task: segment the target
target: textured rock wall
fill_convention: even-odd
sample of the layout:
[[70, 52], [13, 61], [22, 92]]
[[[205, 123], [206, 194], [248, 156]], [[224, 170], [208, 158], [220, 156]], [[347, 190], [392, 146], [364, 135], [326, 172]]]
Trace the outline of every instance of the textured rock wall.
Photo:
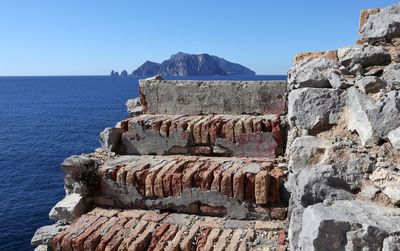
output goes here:
[[400, 93], [399, 76], [400, 22], [399, 4], [385, 8], [365, 10], [360, 15], [360, 39], [355, 46], [341, 48], [335, 51], [311, 53], [302, 53], [296, 56], [292, 67], [288, 73], [288, 83], [290, 91], [288, 98], [288, 118], [290, 128], [287, 152], [289, 157], [289, 176], [286, 186], [291, 194], [289, 209], [290, 218], [289, 237], [291, 250], [399, 250], [400, 203], [399, 163]]

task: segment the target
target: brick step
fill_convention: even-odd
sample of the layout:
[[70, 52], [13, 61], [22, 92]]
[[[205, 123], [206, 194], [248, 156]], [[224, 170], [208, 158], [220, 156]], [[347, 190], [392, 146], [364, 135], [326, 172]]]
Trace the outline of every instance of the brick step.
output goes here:
[[105, 163], [98, 168], [97, 172], [100, 179], [100, 185], [94, 197], [95, 205], [124, 208], [160, 209], [202, 215], [222, 216], [230, 218], [241, 219], [285, 219], [287, 211], [282, 194], [283, 170], [277, 167], [278, 163], [274, 160], [270, 160], [258, 158], [240, 158], [202, 157], [178, 155], [172, 156], [121, 156]]
[[134, 251], [157, 250], [173, 251], [180, 250], [285, 250], [286, 235], [281, 221], [251, 221], [232, 220], [210, 217], [200, 217], [192, 215], [139, 210], [127, 210], [123, 211], [111, 209], [97, 208], [79, 218], [63, 231], [56, 235], [52, 240], [53, 250], [130, 250]]
[[194, 80], [190, 81], [180, 80], [139, 80], [139, 91], [141, 103], [145, 113], [154, 114], [176, 114], [180, 115], [187, 114], [193, 115], [202, 114], [231, 114], [235, 115], [246, 114], [267, 114], [282, 115], [286, 113], [286, 97], [287, 85], [286, 81], [204, 81]]
[[159, 155], [180, 154], [186, 154], [212, 156], [263, 157], [274, 157], [283, 153], [284, 145], [284, 135], [281, 123], [279, 117], [268, 115], [259, 116], [243, 115], [188, 115], [184, 116], [178, 115], [141, 115], [121, 122], [122, 133], [119, 150], [116, 151], [121, 154], [155, 154]]

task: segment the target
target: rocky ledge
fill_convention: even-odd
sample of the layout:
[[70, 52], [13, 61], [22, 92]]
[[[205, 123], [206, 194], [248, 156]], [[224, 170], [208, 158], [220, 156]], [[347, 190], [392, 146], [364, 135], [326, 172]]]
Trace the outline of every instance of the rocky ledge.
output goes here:
[[66, 197], [51, 210], [50, 217], [56, 224], [39, 228], [31, 242], [41, 250], [308, 250], [400, 250], [400, 3], [386, 8], [363, 10], [360, 19], [360, 39], [352, 46], [325, 52], [307, 52], [296, 55], [287, 82], [265, 81], [236, 82], [224, 81], [166, 81], [159, 78], [140, 81], [140, 97], [127, 102], [129, 118], [120, 122], [113, 128], [106, 128], [100, 135], [101, 148], [92, 153], [69, 157], [63, 163]]

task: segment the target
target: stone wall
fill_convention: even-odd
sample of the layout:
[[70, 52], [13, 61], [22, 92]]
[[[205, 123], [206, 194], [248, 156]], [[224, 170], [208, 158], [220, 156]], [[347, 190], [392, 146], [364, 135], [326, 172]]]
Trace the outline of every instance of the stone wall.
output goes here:
[[289, 178], [286, 185], [291, 194], [289, 209], [290, 215], [289, 237], [291, 250], [325, 250], [329, 246], [329, 250], [399, 250], [400, 210], [398, 206], [400, 201], [399, 156], [400, 104], [400, 73], [399, 68], [400, 4], [385, 8], [362, 11], [360, 19], [360, 39], [356, 45], [328, 52], [302, 53], [296, 56], [292, 67], [288, 73], [288, 86], [290, 90], [288, 101], [288, 120], [291, 128], [287, 151], [289, 158]]

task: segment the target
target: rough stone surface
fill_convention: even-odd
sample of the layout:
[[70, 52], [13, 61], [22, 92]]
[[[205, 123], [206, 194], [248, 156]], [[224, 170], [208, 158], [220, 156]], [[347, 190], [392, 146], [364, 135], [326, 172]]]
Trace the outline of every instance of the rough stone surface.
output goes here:
[[157, 114], [184, 114], [188, 115], [205, 114], [269, 114], [280, 115], [285, 113], [285, 105], [286, 81], [169, 81], [165, 80], [161, 81], [149, 81], [141, 80], [139, 83], [141, 102], [146, 113]]
[[390, 235], [397, 234], [400, 230], [400, 213], [398, 209], [387, 208], [375, 205], [367, 202], [357, 201], [337, 201], [330, 206], [326, 206], [322, 204], [313, 205], [305, 209], [303, 216], [303, 223], [300, 235], [300, 245], [301, 250], [322, 250], [328, 246], [331, 247], [330, 250], [382, 250], [384, 240]]
[[51, 241], [53, 237], [66, 228], [68, 227], [59, 223], [55, 223], [55, 224], [44, 226], [36, 230], [35, 234], [31, 240], [31, 245], [37, 246], [42, 245], [43, 245], [47, 246], [51, 244]]
[[139, 97], [137, 98], [127, 100], [126, 104], [127, 108], [128, 116], [131, 117], [137, 116], [143, 113], [143, 108], [140, 102], [140, 98]]
[[327, 88], [331, 87], [328, 78], [328, 70], [332, 68], [338, 67], [337, 62], [331, 59], [327, 58], [318, 58], [314, 59], [310, 59], [301, 61], [296, 64], [289, 69], [288, 76], [288, 84], [291, 89], [304, 88], [304, 87], [321, 88]]
[[389, 132], [388, 135], [388, 139], [393, 147], [394, 148], [397, 150], [400, 150], [400, 127], [396, 129]]
[[327, 150], [333, 146], [328, 140], [321, 139], [314, 136], [303, 136], [297, 138], [291, 145], [290, 151], [289, 153], [290, 157], [289, 164], [290, 169], [295, 170], [316, 165], [322, 162], [327, 156], [325, 156], [328, 151]]
[[393, 38], [400, 37], [400, 25], [399, 4], [395, 5], [381, 9], [375, 13], [369, 16], [365, 23], [360, 28], [360, 34], [362, 39], [372, 42], [389, 40]]
[[337, 123], [341, 106], [340, 95], [339, 91], [334, 89], [318, 88], [301, 88], [290, 92], [288, 106], [288, 118], [291, 124], [292, 125], [302, 129], [320, 129]]
[[374, 146], [379, 142], [380, 138], [376, 128], [376, 117], [375, 113], [377, 108], [373, 99], [355, 88], [350, 88], [347, 93], [347, 101], [346, 112], [348, 112], [346, 118], [347, 128], [351, 131], [356, 131], [360, 138], [362, 146]]
[[121, 136], [123, 132], [121, 128], [106, 128], [100, 133], [100, 137], [99, 140], [101, 145], [103, 149], [104, 150], [108, 152], [117, 152], [120, 144]]
[[382, 75], [382, 79], [384, 79], [388, 84], [391, 88], [396, 89], [400, 89], [400, 64], [391, 64], [385, 67]]
[[344, 200], [353, 198], [351, 191], [357, 189], [361, 184], [361, 180], [362, 176], [360, 170], [356, 170], [353, 166], [318, 165], [317, 165], [310, 168], [305, 168], [299, 170], [289, 177], [289, 190], [291, 194], [293, 202], [297, 205], [304, 207], [318, 203], [320, 203], [327, 199], [332, 200]]
[[56, 221], [60, 221], [65, 223], [70, 222], [77, 218], [88, 211], [89, 207], [88, 203], [84, 197], [78, 194], [71, 194], [66, 196], [63, 200], [59, 201], [53, 208], [49, 214], [49, 218]]
[[380, 91], [381, 90], [386, 88], [386, 83], [380, 78], [373, 76], [366, 76], [356, 81], [355, 85], [362, 91], [368, 94], [369, 93], [376, 93]]
[[338, 56], [340, 63], [350, 69], [357, 64], [359, 64], [365, 67], [377, 65], [386, 65], [391, 62], [391, 57], [389, 53], [381, 47], [375, 46], [366, 46], [362, 45], [360, 46], [346, 47], [338, 50]]
[[379, 192], [379, 188], [378, 188], [374, 186], [366, 186], [362, 188], [361, 193], [363, 197], [364, 195], [364, 197], [369, 199], [373, 199], [378, 192]]
[[327, 76], [328, 80], [332, 87], [336, 89], [345, 89], [351, 86], [351, 84], [344, 78], [339, 70], [335, 69], [330, 69], [329, 71], [328, 69]]

